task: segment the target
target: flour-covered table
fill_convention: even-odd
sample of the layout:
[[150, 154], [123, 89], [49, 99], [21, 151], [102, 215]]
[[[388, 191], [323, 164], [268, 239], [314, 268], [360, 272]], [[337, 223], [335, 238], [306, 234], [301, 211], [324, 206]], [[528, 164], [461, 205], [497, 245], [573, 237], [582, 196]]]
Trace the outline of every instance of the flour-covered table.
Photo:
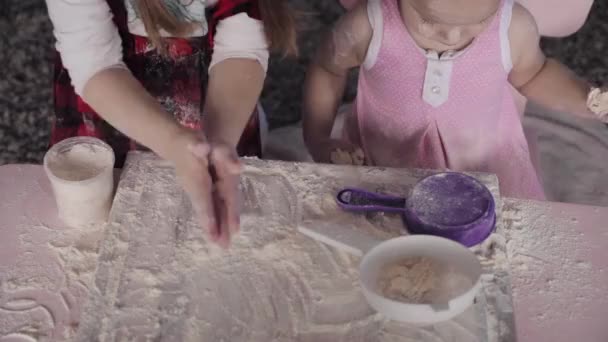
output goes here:
[[57, 217], [57, 212], [51, 188], [42, 166], [36, 165], [11, 165], [0, 167], [0, 342], [58, 341], [71, 341], [75, 336], [79, 320], [88, 296], [88, 289], [93, 284], [98, 254], [98, 246], [104, 234], [104, 225], [75, 229], [67, 228]]
[[[261, 322], [277, 308], [277, 318], [271, 330], [277, 332], [275, 340], [289, 340], [282, 332], [293, 327], [314, 327], [317, 335], [304, 331], [292, 340], [357, 340], [353, 336], [371, 337], [368, 341], [381, 340], [409, 341], [415, 333], [401, 326], [380, 322], [356, 294], [356, 260], [303, 237], [297, 243], [315, 246], [302, 263], [276, 257], [290, 248], [288, 240], [264, 247], [268, 252], [251, 253], [252, 262], [238, 261], [235, 269], [250, 280], [244, 284], [225, 274], [224, 292], [240, 292], [232, 298], [222, 298], [220, 303], [205, 298], [213, 297], [218, 289], [202, 281], [193, 298], [204, 299], [197, 303], [182, 304], [187, 297], [170, 300], [173, 289], [157, 292], [164, 279], [143, 286], [115, 306], [99, 307], [108, 327], [114, 315], [125, 315], [124, 303], [136, 304], [151, 295], [157, 305], [149, 315], [146, 304], [137, 311], [134, 305], [128, 308], [134, 315], [126, 325], [146, 331], [150, 325], [155, 329], [173, 324], [172, 315], [191, 317], [184, 325], [190, 332], [195, 327], [193, 317], [199, 317], [201, 309], [216, 314], [219, 327], [231, 323], [236, 341], [245, 328], [259, 329]], [[504, 199], [501, 222], [506, 241], [494, 236], [492, 245], [497, 252], [493, 259], [500, 259], [506, 247], [510, 270], [518, 341], [587, 342], [608, 342], [608, 256], [605, 248], [608, 244], [608, 208]], [[98, 243], [104, 236], [104, 228], [67, 229], [57, 220], [53, 198], [43, 168], [38, 165], [0, 165], [0, 342], [43, 341], [73, 341], [90, 288], [94, 288]], [[300, 175], [314, 187], [328, 193], [343, 185], [361, 185], [375, 190], [407, 188], [413, 173], [386, 170], [343, 171], [345, 179], [330, 186], [322, 177], [335, 177], [335, 169], [322, 167], [308, 175]], [[325, 198], [326, 205], [314, 201], [313, 193], [305, 191], [298, 195], [300, 208], [286, 210], [309, 214], [308, 222], [327, 220], [334, 199]], [[138, 213], [152, 195], [151, 190], [143, 191], [144, 185], [158, 178], [145, 177], [132, 191], [123, 192], [139, 207], [131, 209], [132, 215], [147, 217]], [[232, 302], [241, 302], [245, 294], [247, 302], [266, 309], [260, 320], [242, 321], [256, 308], [248, 307], [237, 313], [227, 311]], [[197, 246], [198, 229], [190, 223], [175, 232], [180, 246]], [[363, 228], [372, 224], [386, 228], [396, 228], [400, 223], [387, 216], [369, 216], [358, 221]], [[443, 334], [437, 341], [457, 341], [458, 335], [448, 334], [456, 325], [446, 324], [424, 333], [425, 337]], [[266, 197], [260, 196], [257, 208], [250, 199], [243, 222], [254, 222], [255, 212], [268, 212]], [[319, 275], [308, 281], [301, 278], [320, 267], [330, 280], [338, 273], [340, 281], [332, 289]], [[311, 171], [307, 165], [277, 166], [279, 179], [293, 179], [284, 172]], [[284, 298], [290, 308], [306, 308], [292, 311], [304, 320], [294, 322], [281, 314], [285, 309], [276, 299]], [[233, 272], [224, 264], [238, 258], [217, 257], [223, 264], [207, 268], [201, 263], [199, 270]], [[250, 178], [266, 168], [251, 166], [243, 183], [251, 194], [253, 184]], [[262, 299], [268, 281], [263, 277], [281, 280], [281, 284], [272, 289], [277, 293]], [[194, 272], [181, 276], [186, 284], [193, 284], [201, 275]], [[107, 265], [99, 268], [97, 287], [111, 289], [100, 273]], [[127, 257], [133, 258], [141, 242], [133, 240]], [[350, 217], [334, 211], [333, 218], [339, 222], [348, 221]], [[166, 341], [178, 340], [181, 335], [163, 334], [159, 340]], [[509, 318], [511, 302], [498, 304]], [[152, 262], [167, 249], [147, 253]], [[82, 329], [100, 322], [91, 321], [87, 313]], [[293, 207], [293, 201], [285, 201], [277, 211]], [[290, 188], [282, 181], [267, 189]], [[151, 278], [140, 274], [133, 277], [144, 283]], [[503, 335], [502, 341], [515, 341], [514, 335]], [[293, 255], [303, 255], [302, 248], [295, 246]], [[236, 241], [242, 246], [247, 240], [245, 236]], [[256, 227], [274, 226], [264, 221]], [[182, 293], [186, 285], [174, 284]], [[179, 315], [180, 306], [190, 311]], [[157, 226], [149, 216], [146, 224]], [[259, 255], [273, 252], [275, 257]], [[118, 278], [126, 279], [129, 270]], [[259, 266], [260, 261], [274, 264]], [[135, 227], [133, 235], [142, 229]], [[302, 268], [312, 264], [309, 271]], [[112, 259], [105, 255], [105, 263]], [[95, 335], [91, 341], [101, 340]], [[147, 340], [143, 335], [137, 340]]]
[[[427, 172], [325, 166], [248, 160], [242, 183], [244, 198], [242, 231], [229, 251], [223, 251], [205, 242], [201, 231], [193, 217], [188, 200], [176, 183], [170, 165], [148, 154], [132, 154], [124, 169], [101, 250], [95, 282], [81, 324], [77, 341], [126, 341], [136, 340], [193, 341], [510, 341], [514, 335], [506, 257], [495, 258], [502, 250], [490, 248], [491, 258], [485, 259], [484, 290], [473, 307], [455, 320], [424, 329], [385, 321], [371, 310], [358, 289], [358, 260], [297, 233], [297, 224], [342, 224], [389, 237], [399, 231], [400, 219], [392, 216], [357, 216], [339, 211], [332, 197], [340, 187], [355, 185], [402, 195]], [[496, 180], [493, 176], [479, 175], [496, 193]]]
[[506, 243], [510, 268], [518, 341], [535, 341], [568, 342], [573, 341], [596, 342], [608, 342], [608, 252], [608, 208], [569, 204], [505, 199], [503, 207], [503, 223], [506, 227]]

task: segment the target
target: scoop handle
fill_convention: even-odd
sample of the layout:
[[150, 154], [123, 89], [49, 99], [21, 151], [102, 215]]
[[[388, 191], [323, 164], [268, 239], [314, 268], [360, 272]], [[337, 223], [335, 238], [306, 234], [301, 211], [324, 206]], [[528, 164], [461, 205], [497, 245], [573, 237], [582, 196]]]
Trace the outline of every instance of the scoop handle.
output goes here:
[[354, 212], [382, 212], [405, 213], [406, 198], [371, 192], [365, 190], [353, 188], [346, 188], [338, 193], [336, 200], [339, 206], [344, 210]]
[[318, 220], [311, 220], [302, 222], [298, 224], [298, 231], [307, 236], [318, 241], [349, 253], [356, 256], [362, 256], [382, 241], [362, 231], [355, 226], [339, 225], [334, 222], [329, 222]]

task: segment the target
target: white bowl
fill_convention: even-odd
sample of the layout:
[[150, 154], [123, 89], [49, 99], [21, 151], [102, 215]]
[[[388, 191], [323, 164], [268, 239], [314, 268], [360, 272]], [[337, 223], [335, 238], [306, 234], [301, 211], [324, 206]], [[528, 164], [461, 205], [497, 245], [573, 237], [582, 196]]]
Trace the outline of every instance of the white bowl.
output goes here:
[[[363, 292], [370, 305], [377, 311], [392, 320], [419, 325], [428, 325], [451, 319], [463, 312], [472, 305], [481, 286], [480, 279], [482, 272], [481, 264], [475, 255], [461, 244], [441, 237], [422, 235], [400, 237], [383, 242], [370, 249], [364, 256], [360, 265], [360, 276]], [[407, 257], [429, 257], [446, 264], [454, 271], [468, 277], [471, 281], [472, 286], [462, 294], [450, 299], [447, 303], [439, 305], [427, 304], [414, 304], [397, 301], [386, 298], [378, 289], [379, 274], [385, 265], [396, 262]]]

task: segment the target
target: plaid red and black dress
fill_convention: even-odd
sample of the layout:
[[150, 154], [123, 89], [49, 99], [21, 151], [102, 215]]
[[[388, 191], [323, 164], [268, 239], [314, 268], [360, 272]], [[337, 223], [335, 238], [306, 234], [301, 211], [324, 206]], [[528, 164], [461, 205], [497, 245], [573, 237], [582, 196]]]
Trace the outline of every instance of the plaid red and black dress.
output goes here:
[[[208, 65], [212, 51], [214, 30], [220, 20], [245, 11], [253, 18], [260, 18], [256, 0], [220, 0], [217, 5], [209, 10], [207, 14], [209, 32], [206, 37], [189, 38], [170, 38], [166, 41], [169, 57], [162, 56], [153, 48], [148, 38], [132, 35], [128, 30], [126, 10], [124, 0], [107, 0], [114, 15], [114, 20], [123, 41], [124, 61], [132, 73], [152, 95], [156, 97], [166, 110], [174, 115], [179, 122], [186, 126], [196, 129], [204, 129], [201, 124], [201, 116], [208, 78]], [[63, 65], [59, 54], [56, 51], [54, 79], [54, 117], [52, 121], [51, 145], [69, 137], [80, 136], [94, 136], [106, 141], [115, 150], [117, 167], [121, 167], [129, 150], [136, 149], [141, 147], [107, 123], [76, 94], [67, 71]], [[261, 156], [261, 147], [258, 114], [254, 111], [237, 148], [239, 155]]]

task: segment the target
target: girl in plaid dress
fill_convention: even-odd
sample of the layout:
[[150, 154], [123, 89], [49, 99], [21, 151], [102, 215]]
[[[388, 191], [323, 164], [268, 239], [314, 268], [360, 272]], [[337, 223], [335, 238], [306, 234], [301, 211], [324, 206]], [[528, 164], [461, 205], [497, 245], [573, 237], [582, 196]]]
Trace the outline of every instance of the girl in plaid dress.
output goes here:
[[55, 115], [52, 123], [51, 145], [72, 136], [96, 136], [114, 147], [118, 167], [122, 164], [129, 150], [144, 147], [173, 162], [179, 179], [187, 192], [211, 239], [227, 247], [231, 234], [238, 229], [237, 191], [240, 168], [237, 155], [260, 155], [261, 146], [258, 116], [255, 109], [264, 81], [269, 52], [273, 50], [285, 55], [295, 53], [295, 33], [292, 16], [284, 0], [46, 0], [57, 41], [57, 53], [54, 82]]

